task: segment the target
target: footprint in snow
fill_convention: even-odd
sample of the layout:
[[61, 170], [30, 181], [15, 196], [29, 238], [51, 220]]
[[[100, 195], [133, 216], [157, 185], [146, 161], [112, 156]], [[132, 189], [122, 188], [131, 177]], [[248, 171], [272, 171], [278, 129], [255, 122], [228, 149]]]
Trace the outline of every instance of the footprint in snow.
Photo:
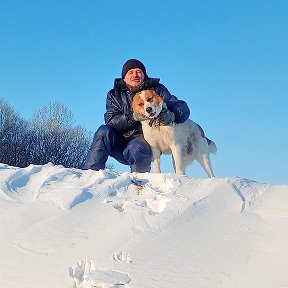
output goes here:
[[71, 278], [72, 277], [74, 281], [74, 288], [90, 288], [94, 287], [101, 288], [111, 288], [124, 287], [129, 288], [126, 284], [131, 281], [130, 277], [125, 273], [117, 271], [111, 270], [100, 269], [96, 267], [93, 260], [87, 260], [78, 262], [76, 267], [70, 267], [69, 273]]
[[118, 253], [114, 253], [113, 255], [113, 259], [118, 262], [131, 263], [132, 263], [132, 261], [128, 253], [123, 253], [125, 252], [121, 251]]

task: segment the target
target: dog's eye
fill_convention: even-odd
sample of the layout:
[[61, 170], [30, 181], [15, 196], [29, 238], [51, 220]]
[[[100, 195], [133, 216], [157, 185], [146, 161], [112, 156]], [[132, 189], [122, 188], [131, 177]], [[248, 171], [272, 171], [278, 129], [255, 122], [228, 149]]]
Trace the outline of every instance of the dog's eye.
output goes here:
[[148, 98], [147, 101], [148, 102], [152, 102], [152, 98]]
[[141, 107], [144, 106], [144, 103], [142, 102], [137, 104], [139, 105], [137, 106]]

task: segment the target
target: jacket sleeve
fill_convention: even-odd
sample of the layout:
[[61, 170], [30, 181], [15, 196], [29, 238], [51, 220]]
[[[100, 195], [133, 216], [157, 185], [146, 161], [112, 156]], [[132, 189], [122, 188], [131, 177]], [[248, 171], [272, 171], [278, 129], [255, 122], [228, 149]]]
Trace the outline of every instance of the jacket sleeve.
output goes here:
[[133, 118], [132, 112], [130, 113], [126, 112], [126, 114], [123, 110], [123, 106], [117, 100], [115, 96], [114, 94], [113, 96], [113, 91], [109, 91], [106, 100], [106, 111], [104, 115], [104, 119], [106, 124], [109, 125], [119, 132], [124, 132], [131, 129], [135, 127], [135, 121]]
[[186, 102], [182, 100], [177, 99], [177, 97], [173, 95], [171, 95], [167, 88], [164, 85], [160, 84], [156, 91], [156, 93], [163, 97], [164, 101], [166, 104], [168, 109], [174, 113], [175, 114], [175, 118], [174, 122], [177, 123], [182, 123], [186, 121], [188, 119], [190, 115], [190, 111], [188, 106]]

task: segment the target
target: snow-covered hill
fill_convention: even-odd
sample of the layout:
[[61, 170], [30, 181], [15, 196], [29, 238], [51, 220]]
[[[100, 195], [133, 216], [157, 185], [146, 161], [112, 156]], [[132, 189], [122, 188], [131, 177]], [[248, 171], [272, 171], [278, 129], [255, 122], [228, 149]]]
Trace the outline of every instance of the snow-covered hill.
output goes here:
[[[284, 288], [288, 286], [288, 185], [279, 186], [258, 183], [241, 177], [205, 179], [196, 179], [170, 174], [156, 174], [146, 173], [140, 174], [87, 171], [68, 169], [50, 164], [41, 166], [31, 165], [23, 169], [0, 164], [0, 279], [1, 287], [36, 288], [96, 287], [101, 288], [113, 287], [134, 288], [188, 288], [224, 288]], [[130, 181], [134, 178], [141, 180], [145, 187], [136, 186]]]

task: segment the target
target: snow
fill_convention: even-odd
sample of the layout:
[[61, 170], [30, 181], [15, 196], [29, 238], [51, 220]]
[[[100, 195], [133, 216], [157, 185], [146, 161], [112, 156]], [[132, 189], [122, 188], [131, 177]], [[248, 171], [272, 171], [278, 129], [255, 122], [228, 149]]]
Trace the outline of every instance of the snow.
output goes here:
[[[239, 288], [288, 288], [288, 185], [272, 185], [260, 183], [240, 177], [204, 179], [198, 179], [172, 174], [132, 173], [117, 173], [109, 171], [85, 171], [55, 166], [50, 163], [42, 166], [32, 165], [26, 168], [18, 168], [0, 164], [0, 279], [1, 287], [42, 288], [50, 287], [65, 288], [116, 287], [129, 288], [173, 288], [177, 287], [214, 288], [220, 287]], [[130, 181], [135, 178], [143, 182], [143, 187], [136, 186]]]

